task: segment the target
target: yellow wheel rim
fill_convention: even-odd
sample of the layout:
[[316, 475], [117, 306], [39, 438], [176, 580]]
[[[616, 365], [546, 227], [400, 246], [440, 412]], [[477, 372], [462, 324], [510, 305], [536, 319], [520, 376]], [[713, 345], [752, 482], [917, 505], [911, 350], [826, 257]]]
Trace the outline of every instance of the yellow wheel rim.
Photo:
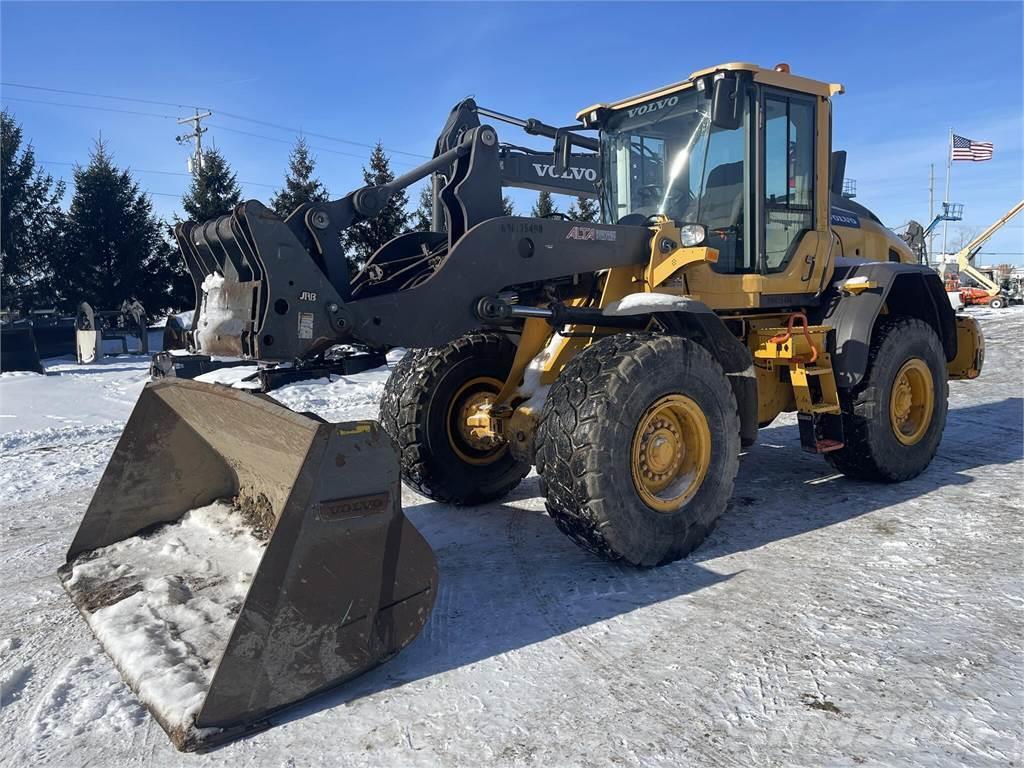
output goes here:
[[891, 426], [898, 440], [905, 445], [914, 445], [922, 439], [931, 424], [934, 408], [934, 391], [931, 370], [921, 358], [912, 358], [903, 364], [896, 376], [892, 387], [889, 410]]
[[695, 401], [683, 395], [676, 394], [662, 397], [647, 409], [636, 428], [632, 442], [632, 475], [634, 486], [644, 503], [656, 511], [666, 513], [676, 511], [694, 496], [704, 480], [710, 463], [711, 451], [711, 434], [706, 417]]
[[492, 404], [496, 396], [501, 389], [503, 382], [493, 377], [480, 376], [469, 380], [461, 386], [449, 403], [446, 420], [449, 443], [452, 449], [460, 459], [467, 463], [475, 465], [487, 465], [496, 461], [504, 455], [508, 448], [507, 442], [501, 438], [482, 437], [474, 434], [468, 422], [469, 417], [475, 414], [482, 406]]

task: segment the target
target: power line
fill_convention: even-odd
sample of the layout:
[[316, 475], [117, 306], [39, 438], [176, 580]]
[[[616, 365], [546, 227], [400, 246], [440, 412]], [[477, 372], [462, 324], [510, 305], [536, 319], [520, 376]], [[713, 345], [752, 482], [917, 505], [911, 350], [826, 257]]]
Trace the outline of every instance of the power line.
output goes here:
[[[90, 105], [83, 105], [26, 98], [4, 96], [3, 100], [26, 102], [39, 104], [119, 113], [155, 117], [178, 120], [177, 116]], [[250, 132], [221, 125], [210, 124], [210, 127], [237, 134], [284, 144], [291, 145], [293, 141]], [[310, 145], [310, 149], [365, 160], [365, 156], [353, 153], [320, 146]], [[396, 160], [394, 164], [412, 167], [417, 164], [404, 161]], [[372, 145], [360, 145], [370, 147]]]
[[[291, 140], [283, 139], [250, 132], [225, 126], [218, 124], [210, 124], [210, 127], [219, 130], [227, 131], [233, 133], [246, 136], [289, 145], [293, 143]], [[309, 148], [330, 153], [361, 159], [365, 159], [363, 155], [322, 147], [310, 145]]]
[[203, 109], [197, 105], [185, 104], [179, 104], [154, 100], [110, 95], [65, 89], [61, 89], [20, 83], [6, 82], [0, 82], [0, 86], [14, 87], [55, 93], [93, 97], [162, 106], [168, 106], [181, 109], [186, 108]]
[[[336, 137], [281, 125], [220, 110], [217, 110], [217, 114], [227, 117], [250, 122], [281, 130], [352, 145], [373, 149], [375, 145]], [[387, 148], [383, 148], [391, 153], [429, 159], [428, 155]]]
[[[238, 129], [232, 128], [218, 124], [209, 124], [211, 129], [212, 128], [246, 136], [289, 145], [293, 143], [291, 140], [268, 136]], [[365, 155], [358, 154], [315, 145], [309, 145], [310, 149], [363, 160], [367, 159]], [[413, 167], [417, 164], [399, 160], [394, 160], [395, 164], [409, 167]]]
[[[156, 174], [191, 178], [192, 174], [184, 172], [152, 169], [133, 168], [129, 166], [128, 170], [133, 173]], [[40, 164], [49, 165], [78, 166], [82, 164], [67, 161], [39, 160]], [[276, 189], [275, 185], [265, 183], [243, 180], [239, 180], [239, 183], [253, 186], [257, 186]]]
[[22, 97], [13, 97], [4, 95], [2, 100], [33, 103], [47, 105], [110, 112], [170, 119], [178, 119], [173, 115], [169, 115], [147, 112], [120, 109], [111, 107], [107, 107], [41, 100]]
[[[5, 86], [96, 98], [102, 98], [180, 108], [206, 109], [226, 117], [269, 127], [295, 134], [302, 134], [336, 142], [373, 149], [375, 145], [342, 138], [320, 133], [311, 132], [218, 109], [210, 106], [186, 105], [147, 99], [142, 99], [66, 89], [62, 89], [19, 83], [0, 81], [0, 85]], [[383, 147], [388, 153], [428, 159], [429, 155]], [[37, 101], [36, 103], [50, 104], [86, 108], [102, 109], [104, 108], [53, 102]], [[32, 101], [28, 99], [9, 97], [13, 100]], [[151, 114], [153, 113], [132, 112], [124, 111], [133, 114]], [[120, 111], [110, 109], [106, 111]], [[160, 117], [171, 117], [165, 115]]]

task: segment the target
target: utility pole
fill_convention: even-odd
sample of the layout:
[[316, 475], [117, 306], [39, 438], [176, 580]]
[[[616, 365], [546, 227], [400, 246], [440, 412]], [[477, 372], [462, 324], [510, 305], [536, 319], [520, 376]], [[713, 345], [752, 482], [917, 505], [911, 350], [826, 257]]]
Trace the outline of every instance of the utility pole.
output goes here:
[[194, 140], [194, 154], [189, 163], [189, 171], [194, 175], [198, 176], [201, 170], [203, 162], [202, 145], [202, 136], [208, 129], [201, 127], [201, 120], [211, 116], [212, 112], [208, 111], [201, 113], [197, 107], [194, 115], [189, 117], [177, 119], [178, 125], [191, 124], [193, 128], [192, 134], [178, 135], [175, 140], [180, 144], [185, 144], [190, 140]]

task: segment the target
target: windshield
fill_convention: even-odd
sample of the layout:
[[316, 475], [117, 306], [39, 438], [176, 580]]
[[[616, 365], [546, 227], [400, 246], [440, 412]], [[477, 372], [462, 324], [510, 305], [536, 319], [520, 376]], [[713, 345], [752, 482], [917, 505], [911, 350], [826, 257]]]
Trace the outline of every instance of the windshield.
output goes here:
[[743, 129], [725, 130], [712, 126], [709, 115], [711, 102], [702, 93], [694, 89], [621, 110], [609, 119], [602, 133], [603, 190], [605, 216], [611, 224], [630, 214], [650, 215], [663, 214], [679, 222], [700, 223], [722, 234], [739, 234], [743, 221], [745, 134]]

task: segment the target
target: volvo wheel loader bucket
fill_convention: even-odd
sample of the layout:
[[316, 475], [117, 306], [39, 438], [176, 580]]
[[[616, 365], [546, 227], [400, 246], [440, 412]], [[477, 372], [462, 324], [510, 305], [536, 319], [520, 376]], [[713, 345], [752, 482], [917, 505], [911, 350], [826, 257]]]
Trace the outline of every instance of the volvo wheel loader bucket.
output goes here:
[[354, 677], [387, 660], [415, 638], [433, 606], [437, 574], [433, 551], [401, 511], [398, 457], [389, 437], [372, 421], [332, 424], [290, 410], [267, 397], [189, 380], [165, 380], [147, 384], [106, 469], [59, 573], [62, 583], [125, 679], [180, 750], [197, 750], [270, 725], [270, 714]]

